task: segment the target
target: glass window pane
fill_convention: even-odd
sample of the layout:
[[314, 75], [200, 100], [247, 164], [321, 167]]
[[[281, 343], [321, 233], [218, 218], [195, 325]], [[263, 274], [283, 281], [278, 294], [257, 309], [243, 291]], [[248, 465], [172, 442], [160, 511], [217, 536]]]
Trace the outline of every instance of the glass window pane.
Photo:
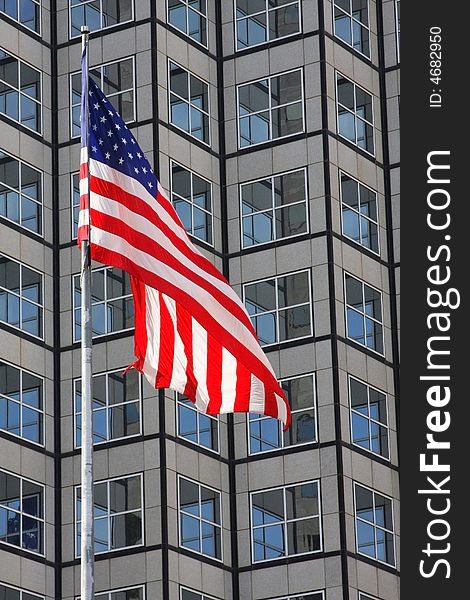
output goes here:
[[303, 131], [303, 121], [302, 104], [299, 102], [272, 110], [272, 135], [273, 139], [298, 133]]
[[277, 419], [271, 418], [258, 418], [260, 419], [250, 422], [249, 426], [250, 430], [250, 449], [251, 453], [257, 453], [272, 450], [281, 447], [280, 434], [280, 428]]
[[23, 93], [37, 100], [40, 100], [41, 91], [40, 86], [40, 72], [30, 67], [24, 63], [20, 63], [20, 88]]
[[172, 162], [172, 191], [179, 196], [186, 199], [191, 200], [191, 172], [183, 167]]
[[286, 497], [287, 519], [296, 519], [310, 516], [317, 515], [319, 511], [318, 500], [318, 485], [314, 482], [305, 484], [287, 487], [285, 491]]
[[20, 267], [19, 263], [10, 260], [5, 257], [0, 256], [0, 286], [6, 289], [14, 292], [19, 293], [20, 281]]
[[308, 552], [312, 552], [320, 550], [321, 546], [319, 524], [319, 518], [313, 518], [287, 523], [288, 553], [290, 555], [303, 554]]
[[283, 277], [278, 277], [278, 297], [279, 307], [285, 307], [299, 304], [309, 302], [309, 279], [308, 272], [304, 271]]
[[350, 276], [346, 276], [346, 302], [357, 309], [363, 311], [363, 287], [362, 283], [358, 280]]
[[352, 44], [351, 18], [343, 13], [343, 12], [335, 8], [335, 35], [349, 45], [353, 45]]
[[301, 100], [302, 94], [301, 80], [302, 82], [301, 70], [290, 72], [271, 79], [271, 101], [273, 107]]
[[129, 513], [121, 515], [112, 516], [110, 520], [111, 534], [111, 549], [134, 546], [142, 543], [142, 523], [141, 512], [137, 513]]
[[353, 443], [358, 445], [370, 451], [369, 428], [369, 423], [368, 419], [356, 413], [352, 413], [352, 427]]
[[216, 527], [205, 522], [202, 522], [202, 547], [201, 549], [203, 554], [217, 558], [221, 558], [221, 531], [219, 527]]
[[189, 101], [189, 74], [183, 69], [174, 63], [170, 63], [170, 90], [175, 94], [188, 101]]
[[279, 239], [304, 233], [307, 231], [307, 223], [306, 204], [298, 204], [296, 205], [276, 210], [276, 238]]
[[199, 520], [186, 514], [180, 514], [181, 540], [181, 545], [197, 552], [201, 552]]
[[42, 415], [38, 411], [28, 408], [24, 406], [22, 409], [22, 429], [21, 434], [24, 438], [37, 443], [42, 443]]
[[238, 88], [239, 92], [239, 114], [242, 115], [265, 110], [269, 108], [269, 83], [267, 79], [261, 80], [251, 84], [241, 86]]
[[300, 31], [299, 6], [298, 4], [292, 4], [292, 5], [280, 8], [269, 13], [269, 36], [271, 40], [291, 35]]
[[269, 242], [273, 239], [273, 216], [272, 212], [265, 212], [263, 213], [258, 213], [251, 216], [247, 216], [243, 218], [244, 242], [244, 246]]
[[365, 25], [368, 25], [368, 0], [352, 0], [352, 13], [353, 17]]
[[20, 417], [20, 405], [12, 401], [9, 401], [5, 398], [0, 397], [0, 428], [14, 435], [21, 436]]
[[16, 510], [20, 510], [20, 480], [19, 478], [4, 472], [0, 470], [0, 505]]
[[364, 319], [362, 315], [353, 310], [348, 308], [347, 311], [347, 333], [348, 337], [357, 342], [365, 346], [365, 340]]
[[254, 560], [257, 561], [277, 558], [286, 555], [284, 529], [284, 525], [272, 525], [264, 527], [253, 529], [254, 549]]
[[284, 341], [308, 335], [311, 333], [310, 319], [310, 306], [308, 305], [298, 307], [279, 311], [279, 331], [280, 341]]
[[180, 494], [180, 506], [183, 511], [194, 515], [199, 516], [199, 489], [198, 485], [192, 482], [182, 478], [181, 477], [179, 490]]
[[272, 208], [272, 183], [271, 179], [255, 182], [241, 186], [242, 202], [242, 208], [243, 214], [270, 209]]
[[250, 145], [264, 142], [270, 140], [269, 119], [269, 112], [263, 112], [258, 114], [241, 118], [239, 122], [240, 130], [240, 144], [242, 148]]
[[282, 489], [275, 490], [271, 490], [266, 492], [256, 493], [252, 495], [252, 511], [253, 525], [255, 526], [269, 524], [283, 521], [285, 517], [284, 512], [284, 498]]
[[356, 143], [356, 132], [355, 127], [356, 121], [352, 113], [340, 107], [339, 106], [338, 122], [338, 126], [339, 134], [349, 140], [353, 143]]
[[349, 209], [343, 206], [342, 211], [342, 215], [343, 233], [348, 237], [357, 242], [361, 242], [360, 225], [360, 217], [356, 212]]
[[36, 305], [26, 301], [21, 301], [21, 328], [28, 333], [39, 337], [42, 336], [42, 309], [37, 306]]
[[168, 19], [169, 23], [184, 33], [188, 34], [187, 25], [187, 9], [184, 3], [180, 0], [168, 0]]
[[170, 98], [171, 123], [174, 125], [187, 132], [189, 132], [189, 105], [185, 102], [178, 98], [172, 94]]
[[364, 287], [365, 313], [370, 316], [378, 320], [381, 320], [381, 295], [379, 291], [372, 288], [364, 284]]
[[313, 410], [308, 410], [292, 414], [292, 422], [291, 426], [287, 431], [283, 433], [284, 439], [284, 446], [289, 446], [316, 441], [316, 433], [315, 414]]
[[280, 176], [274, 178], [274, 197], [275, 205], [278, 206], [302, 201], [306, 199], [305, 178], [305, 174], [304, 170], [300, 170]]
[[141, 508], [141, 482], [140, 477], [131, 477], [123, 479], [115, 480], [109, 482], [110, 513], [122, 512]]
[[255, 14], [264, 11], [266, 8], [266, 4], [265, 0], [236, 0], [237, 18], [246, 15]]
[[0, 361], [0, 394], [2, 394], [18, 400], [20, 399], [20, 370], [14, 367]]

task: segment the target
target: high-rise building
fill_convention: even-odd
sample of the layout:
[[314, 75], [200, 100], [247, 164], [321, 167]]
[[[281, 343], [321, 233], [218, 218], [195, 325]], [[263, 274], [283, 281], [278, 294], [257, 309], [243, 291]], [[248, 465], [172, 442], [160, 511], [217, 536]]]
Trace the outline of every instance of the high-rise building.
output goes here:
[[133, 357], [133, 302], [128, 279], [122, 272], [95, 264], [93, 280], [96, 590], [99, 600], [301, 600], [397, 600], [399, 571], [398, 406], [398, 350], [399, 52], [399, 0], [0, 0], [0, 599], [5, 600], [71, 600], [79, 597], [80, 449], [80, 258], [75, 239], [78, 213], [80, 25], [90, 25], [90, 72], [126, 121], [149, 158], [193, 240], [226, 276], [245, 302], [263, 346], [291, 402], [294, 422], [286, 434], [275, 420], [245, 415], [207, 417], [172, 392], [156, 392], [134, 372], [122, 373]]

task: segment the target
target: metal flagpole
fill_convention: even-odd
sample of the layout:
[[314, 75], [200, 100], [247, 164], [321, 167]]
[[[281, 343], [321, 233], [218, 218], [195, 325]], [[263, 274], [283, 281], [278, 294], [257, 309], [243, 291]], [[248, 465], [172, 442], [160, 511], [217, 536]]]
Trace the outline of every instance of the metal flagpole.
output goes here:
[[[94, 600], [94, 534], [93, 511], [93, 435], [92, 412], [92, 332], [91, 309], [91, 265], [89, 245], [89, 239], [81, 241], [81, 257], [82, 261], [81, 282], [81, 404], [82, 412], [81, 451], [81, 600]], [[86, 59], [84, 63], [85, 73], [82, 73], [82, 85], [88, 81], [88, 51], [89, 29], [86, 25], [81, 27], [82, 40], [82, 53], [86, 50]], [[88, 93], [84, 93], [82, 103], [83, 118], [86, 125], [85, 130], [86, 151], [88, 157], [88, 124], [89, 120]], [[89, 204], [89, 174], [87, 174], [87, 196]]]

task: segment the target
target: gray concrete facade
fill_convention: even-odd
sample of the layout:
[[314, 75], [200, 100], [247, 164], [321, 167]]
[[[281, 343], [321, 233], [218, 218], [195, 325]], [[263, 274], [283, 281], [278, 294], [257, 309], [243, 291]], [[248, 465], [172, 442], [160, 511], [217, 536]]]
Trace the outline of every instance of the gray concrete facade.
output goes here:
[[[120, 510], [112, 482], [102, 485], [109, 495], [100, 510], [107, 537], [96, 558], [96, 592], [101, 600], [238, 600], [399, 600], [398, 312], [399, 292], [399, 61], [396, 0], [365, 0], [370, 57], [340, 38], [340, 27], [347, 23], [348, 0], [265, 1], [269, 13], [288, 3], [291, 35], [237, 49], [235, 0], [197, 2], [161, 0], [133, 0], [129, 20], [91, 32], [90, 68], [128, 60], [117, 81], [131, 80], [131, 89], [122, 100], [133, 113], [129, 125], [166, 190], [175, 192], [172, 161], [211, 183], [211, 244], [192, 237], [204, 254], [226, 275], [240, 297], [248, 298], [250, 284], [301, 272], [308, 273], [303, 325], [277, 305], [269, 322], [280, 322], [276, 339], [266, 344], [267, 354], [280, 380], [308, 376], [313, 383], [310, 399], [316, 430], [303, 442], [255, 452], [246, 415], [222, 416], [218, 423], [218, 447], [214, 450], [183, 435], [174, 392], [154, 390], [143, 380], [132, 398], [133, 428], [122, 434], [110, 434], [116, 420], [110, 388], [102, 413], [108, 437], [95, 446], [95, 482], [110, 482], [135, 476]], [[77, 446], [76, 380], [80, 378], [80, 345], [75, 332], [78, 301], [73, 282], [81, 263], [73, 232], [73, 174], [79, 170], [79, 140], [73, 136], [73, 74], [80, 70], [80, 38], [71, 37], [71, 2], [64, 0], [37, 1], [41, 26], [37, 33], [0, 9], [0, 271], [0, 598], [72, 600], [80, 595], [80, 560], [76, 554], [77, 488], [80, 482], [80, 450]], [[300, 232], [248, 244], [243, 237], [242, 185], [304, 169], [306, 185], [302, 208], [306, 216]], [[255, 493], [314, 482], [318, 486], [319, 548], [311, 541], [316, 535], [284, 524], [284, 537], [264, 541], [264, 552], [280, 553], [273, 547], [282, 539], [281, 555], [259, 560], [254, 556]], [[289, 105], [279, 120], [292, 134], [241, 146], [240, 86], [300, 70], [299, 109]], [[102, 304], [104, 331], [94, 339], [93, 374], [121, 373], [133, 358], [132, 306], [115, 299], [131, 293], [110, 277]], [[216, 492], [220, 532], [220, 557], [182, 545], [182, 479]], [[171, 122], [169, 81], [170, 60], [208, 85], [209, 143], [204, 143]], [[35, 131], [14, 115], [15, 98], [8, 68], [16, 58], [40, 73], [41, 131]], [[41, 173], [40, 216], [43, 228], [34, 230], [15, 207], [22, 188], [11, 175], [11, 161], [19, 160]], [[197, 4], [207, 20], [207, 48], [170, 23], [169, 10], [176, 5], [187, 12]], [[17, 263], [42, 275], [34, 290], [44, 320], [38, 336], [28, 331], [31, 289], [26, 286], [28, 271], [22, 270], [20, 285], [13, 281]], [[355, 116], [338, 117], [338, 77], [355, 85]], [[374, 199], [363, 209], [348, 209], [343, 178]], [[28, 408], [28, 373], [42, 382], [33, 417]], [[369, 405], [353, 411], [351, 387], [357, 381], [368, 393]], [[361, 133], [365, 121], [372, 123], [373, 152], [364, 149]], [[362, 292], [362, 308], [347, 293], [348, 282]], [[378, 251], [368, 247], [373, 236], [367, 228], [377, 227]], [[357, 143], [346, 138], [345, 121], [356, 131]], [[360, 497], [374, 499], [370, 509], [358, 507]], [[359, 342], [354, 327], [366, 327], [364, 343]], [[291, 24], [298, 4], [301, 10], [298, 30]], [[260, 121], [253, 120], [249, 136], [259, 135]], [[359, 3], [352, 11], [356, 29], [361, 13]], [[22, 383], [18, 390], [10, 380], [19, 372]], [[285, 93], [291, 103], [297, 91], [294, 86]], [[359, 239], [351, 238], [357, 216]], [[306, 551], [286, 550], [291, 542]], [[274, 206], [272, 222], [282, 219]]]

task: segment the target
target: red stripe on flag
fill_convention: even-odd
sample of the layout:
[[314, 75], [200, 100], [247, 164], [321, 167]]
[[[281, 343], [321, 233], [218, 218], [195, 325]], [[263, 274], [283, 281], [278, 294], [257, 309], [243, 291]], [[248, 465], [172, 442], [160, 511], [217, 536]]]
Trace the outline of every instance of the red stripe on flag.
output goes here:
[[271, 390], [265, 390], [265, 400], [264, 413], [265, 415], [277, 418], [278, 416], [278, 410], [277, 403], [274, 392]]
[[222, 346], [218, 341], [213, 338], [209, 340], [209, 336], [208, 334], [207, 355], [207, 374], [206, 381], [209, 398], [209, 403], [206, 412], [209, 414], [219, 414], [222, 403], [222, 392], [221, 388], [222, 384], [222, 361], [223, 357]]
[[130, 277], [132, 287], [134, 302], [135, 323], [134, 346], [134, 353], [138, 360], [132, 365], [143, 374], [143, 371], [148, 342], [146, 322], [146, 312], [147, 308], [146, 303], [146, 299], [145, 284], [133, 276]]
[[197, 382], [195, 378], [193, 367], [193, 345], [192, 322], [192, 316], [178, 303], [176, 303], [176, 308], [177, 330], [182, 341], [187, 362], [186, 371], [187, 381], [184, 393], [185, 396], [194, 402], [197, 388]]
[[86, 162], [82, 162], [80, 165], [80, 179], [86, 179], [88, 176], [88, 163]]
[[156, 380], [156, 387], [169, 387], [171, 382], [172, 377], [174, 356], [175, 338], [175, 333], [174, 324], [167, 306], [162, 296], [162, 292], [159, 292], [160, 302], [160, 340], [164, 343], [160, 343], [159, 354], [159, 359], [158, 370]]
[[236, 394], [234, 406], [234, 412], [248, 412], [250, 404], [251, 384], [251, 373], [239, 360], [237, 363], [236, 375], [237, 379], [236, 384]]

